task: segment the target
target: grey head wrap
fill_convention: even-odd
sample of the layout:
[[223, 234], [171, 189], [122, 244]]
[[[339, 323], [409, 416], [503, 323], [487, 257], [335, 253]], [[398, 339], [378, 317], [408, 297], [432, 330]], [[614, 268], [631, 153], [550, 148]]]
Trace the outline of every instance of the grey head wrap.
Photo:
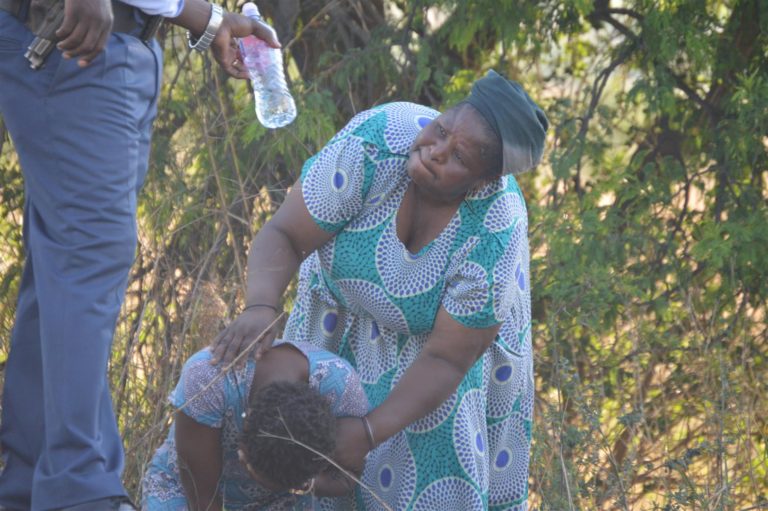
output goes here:
[[540, 162], [543, 151], [546, 132], [549, 124], [546, 116], [542, 110], [528, 95], [518, 83], [507, 79], [490, 69], [487, 75], [474, 83], [470, 94], [465, 101], [470, 104], [486, 119], [502, 142], [502, 174], [518, 174], [526, 171], [535, 166]]

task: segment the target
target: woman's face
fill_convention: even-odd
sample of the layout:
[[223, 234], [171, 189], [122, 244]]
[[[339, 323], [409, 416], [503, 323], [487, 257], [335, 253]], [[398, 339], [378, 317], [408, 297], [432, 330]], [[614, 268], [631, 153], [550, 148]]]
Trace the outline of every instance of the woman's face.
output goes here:
[[487, 181], [491, 173], [486, 155], [492, 143], [481, 116], [472, 106], [464, 105], [449, 110], [424, 127], [417, 137], [411, 149], [407, 165], [407, 172], [419, 190], [441, 201], [448, 202], [463, 198], [470, 189]]

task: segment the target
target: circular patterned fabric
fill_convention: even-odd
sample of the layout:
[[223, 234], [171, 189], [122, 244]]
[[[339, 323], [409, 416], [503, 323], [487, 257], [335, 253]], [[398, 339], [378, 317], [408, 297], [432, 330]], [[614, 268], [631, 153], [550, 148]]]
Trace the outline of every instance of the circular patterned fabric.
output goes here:
[[429, 108], [409, 103], [400, 102], [387, 105], [379, 109], [387, 114], [387, 121], [383, 127], [383, 141], [387, 150], [395, 154], [406, 154], [412, 145], [414, 140], [418, 133], [436, 117], [436, 112]]
[[485, 408], [484, 403], [484, 397], [479, 390], [473, 390], [464, 395], [456, 413], [453, 428], [453, 441], [458, 458], [462, 468], [470, 480], [477, 482], [485, 492], [488, 488], [488, 451], [486, 423], [482, 412]]
[[498, 232], [507, 230], [512, 227], [513, 222], [519, 219], [519, 217], [511, 216], [506, 213], [510, 210], [520, 209], [518, 204], [521, 200], [517, 193], [504, 193], [497, 197], [493, 202], [487, 212], [484, 221], [485, 227], [491, 232]]
[[[423, 351], [441, 307], [455, 321], [468, 328], [485, 328], [502, 323], [496, 340], [446, 401], [368, 454], [364, 476], [366, 484], [394, 510], [509, 510], [527, 482], [528, 457], [518, 455], [529, 450], [533, 395], [530, 337], [530, 295], [526, 208], [515, 179], [507, 175], [469, 194], [438, 236], [417, 253], [410, 253], [397, 236], [397, 213], [410, 182], [405, 166], [417, 133], [439, 114], [434, 110], [409, 103], [389, 103], [359, 114], [303, 167], [301, 181], [305, 204], [318, 225], [334, 235], [331, 241], [304, 261], [300, 272], [297, 299], [285, 332], [340, 354], [356, 367], [372, 407], [380, 405]], [[336, 509], [382, 509], [382, 505], [365, 490], [357, 490], [352, 508], [346, 504]], [[515, 484], [503, 478], [515, 473]]]
[[361, 207], [363, 178], [355, 169], [361, 166], [363, 161], [363, 154], [358, 150], [359, 142], [354, 140], [349, 141], [345, 140], [339, 142], [329, 151], [318, 155], [315, 163], [307, 173], [303, 184], [305, 188], [304, 195], [306, 205], [311, 214], [320, 221], [331, 224], [336, 224], [348, 218]]
[[[351, 221], [346, 228], [349, 231], [367, 231], [380, 225], [390, 217], [392, 212], [398, 206], [408, 184], [400, 180], [395, 179], [389, 180], [383, 179], [374, 181], [360, 214]], [[403, 162], [399, 159], [389, 159], [381, 162], [378, 167], [385, 173], [391, 168], [399, 170]]]
[[367, 461], [362, 480], [370, 490], [363, 490], [363, 493], [366, 509], [373, 510], [385, 509], [381, 502], [375, 498], [374, 494], [385, 503], [391, 503], [392, 509], [406, 509], [413, 498], [417, 472], [416, 461], [404, 436], [397, 436], [393, 442], [388, 442], [386, 448], [380, 447], [375, 451], [375, 461]]
[[488, 183], [487, 185], [476, 190], [467, 197], [467, 201], [478, 200], [484, 200], [496, 194], [508, 189], [509, 186], [508, 177], [506, 175], [495, 181]]
[[355, 312], [364, 316], [366, 311], [375, 311], [373, 315], [379, 325], [398, 332], [408, 333], [408, 325], [404, 314], [390, 299], [381, 287], [367, 280], [353, 279], [337, 280], [337, 284], [347, 303], [355, 304]]
[[490, 363], [490, 372], [488, 380], [487, 393], [489, 397], [489, 403], [487, 411], [488, 417], [495, 418], [501, 418], [509, 416], [517, 402], [516, 398], [527, 391], [533, 385], [530, 360], [528, 357], [516, 356], [498, 346], [494, 346], [487, 358]]
[[350, 336], [350, 345], [354, 354], [361, 380], [365, 383], [374, 384], [386, 373], [392, 370], [396, 365], [397, 360], [396, 343], [397, 336], [389, 329], [381, 330], [374, 319], [366, 319], [355, 324], [355, 328], [362, 328], [362, 332], [353, 332]]
[[482, 310], [488, 301], [489, 293], [487, 281], [488, 277], [484, 267], [472, 261], [466, 261], [456, 272], [452, 281], [448, 283], [447, 298], [444, 304], [446, 310], [454, 316], [470, 316]]
[[413, 507], [414, 511], [454, 511], [477, 510], [484, 509], [482, 495], [465, 480], [455, 477], [445, 477], [432, 483], [420, 493]]
[[530, 425], [518, 416], [513, 415], [489, 428], [489, 434], [493, 447], [490, 457], [490, 486], [489, 501], [491, 505], [501, 506], [505, 509], [509, 506], [522, 503], [527, 496], [527, 485], [528, 475], [527, 470], [521, 470], [521, 460], [527, 463], [529, 456], [529, 449], [526, 447]]
[[444, 277], [443, 273], [449, 257], [451, 246], [461, 222], [460, 216], [456, 215], [451, 221], [443, 233], [429, 248], [426, 252], [422, 250], [417, 254], [412, 254], [397, 238], [395, 222], [391, 222], [384, 231], [376, 247], [376, 257], [375, 262], [377, 270], [387, 292], [396, 297], [408, 297], [424, 293], [434, 288]]
[[454, 393], [435, 410], [424, 417], [413, 422], [407, 428], [407, 432], [420, 433], [425, 433], [434, 430], [447, 421], [452, 415], [456, 403], [457, 397], [456, 393]]

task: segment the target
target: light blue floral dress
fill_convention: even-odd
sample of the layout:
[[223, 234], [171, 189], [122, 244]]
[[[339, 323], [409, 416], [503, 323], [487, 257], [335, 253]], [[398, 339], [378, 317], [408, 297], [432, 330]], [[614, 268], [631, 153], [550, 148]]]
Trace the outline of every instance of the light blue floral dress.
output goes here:
[[[405, 168], [409, 149], [419, 131], [440, 113], [412, 103], [390, 103], [358, 114], [321, 151], [306, 162], [301, 175], [303, 197], [311, 215], [319, 226], [336, 236], [305, 260], [301, 267], [297, 300], [286, 327], [285, 338], [315, 343], [348, 359], [358, 371], [372, 406], [379, 406], [422, 349], [441, 305], [458, 322], [473, 329], [503, 324], [494, 343], [466, 375], [456, 392], [432, 413], [408, 426], [369, 455], [362, 481], [393, 510], [526, 510], [528, 470], [534, 386], [532, 372], [529, 261], [526, 208], [521, 191], [513, 177], [503, 177], [467, 197], [442, 233], [416, 254], [409, 252], [396, 236], [396, 215], [410, 179]], [[357, 490], [355, 509], [384, 509], [368, 490]]]
[[[275, 493], [260, 486], [250, 477], [238, 458], [237, 451], [249, 394], [256, 364], [251, 358], [243, 369], [229, 371], [222, 376], [218, 367], [210, 364], [212, 354], [209, 349], [204, 349], [191, 356], [184, 365], [178, 384], [170, 397], [171, 404], [198, 422], [209, 427], [222, 429], [222, 450], [223, 464], [220, 490], [226, 510], [253, 511], [259, 510], [278, 511], [300, 511], [316, 509], [318, 502], [309, 496], [297, 496], [287, 492]], [[309, 364], [309, 384], [330, 402], [332, 413], [337, 417], [366, 415], [368, 403], [356, 372], [347, 362], [335, 354], [306, 343], [291, 343], [307, 357]], [[143, 511], [187, 511], [187, 502], [181, 485], [175, 441], [175, 430], [173, 424], [167, 437], [152, 459], [142, 481]], [[342, 499], [327, 499], [327, 505], [341, 509], [352, 507]]]

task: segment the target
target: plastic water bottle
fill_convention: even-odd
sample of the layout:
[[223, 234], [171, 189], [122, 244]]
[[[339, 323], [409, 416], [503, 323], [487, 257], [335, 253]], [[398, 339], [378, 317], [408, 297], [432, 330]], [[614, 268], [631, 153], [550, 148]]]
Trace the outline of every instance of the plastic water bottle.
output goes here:
[[[268, 128], [280, 128], [290, 123], [296, 118], [296, 108], [294, 100], [286, 84], [281, 50], [270, 47], [262, 40], [252, 35], [239, 40], [243, 61], [248, 70], [254, 91], [256, 115], [261, 124]], [[243, 14], [267, 26], [261, 19], [258, 8], [253, 2], [247, 2], [242, 9]], [[272, 27], [268, 28], [273, 31]]]

